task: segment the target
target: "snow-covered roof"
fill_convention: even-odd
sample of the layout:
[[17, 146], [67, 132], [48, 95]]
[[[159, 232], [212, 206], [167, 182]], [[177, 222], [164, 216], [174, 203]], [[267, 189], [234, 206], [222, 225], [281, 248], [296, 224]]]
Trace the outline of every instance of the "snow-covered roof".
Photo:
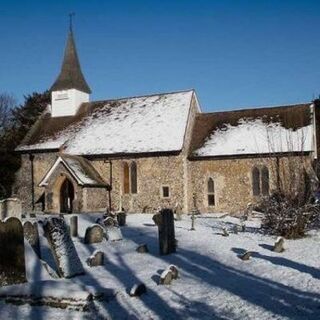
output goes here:
[[52, 118], [48, 116], [42, 118], [27, 141], [17, 148], [18, 151], [34, 151], [63, 149], [63, 153], [75, 155], [93, 155], [162, 152], [180, 151], [183, 146], [189, 111], [194, 90], [161, 94], [95, 102], [84, 104], [76, 117], [70, 117]]
[[211, 113], [212, 114], [198, 114], [193, 132], [193, 149], [191, 153], [191, 157], [208, 157], [238, 155], [263, 154], [294, 152], [308, 152], [314, 150], [314, 128], [312, 122], [312, 116], [311, 103], [307, 104], [270, 108]]
[[57, 168], [58, 168], [59, 164], [63, 164], [68, 171], [77, 182], [78, 184], [83, 186], [100, 187], [107, 187], [107, 184], [101, 177], [91, 164], [85, 159], [81, 157], [76, 156], [64, 155], [60, 155], [55, 162], [51, 168], [42, 180], [38, 186], [46, 186], [50, 178]]

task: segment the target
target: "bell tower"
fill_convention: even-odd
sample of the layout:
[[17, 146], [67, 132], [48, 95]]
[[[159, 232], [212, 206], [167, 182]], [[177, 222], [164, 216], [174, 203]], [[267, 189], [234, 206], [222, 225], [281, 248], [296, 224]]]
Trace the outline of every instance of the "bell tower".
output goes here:
[[53, 117], [72, 116], [76, 114], [81, 104], [89, 101], [91, 90], [86, 81], [81, 70], [81, 68], [75, 44], [72, 25], [72, 13], [70, 16], [70, 23], [69, 32], [65, 49], [63, 61], [59, 75], [50, 89], [51, 93], [51, 116]]

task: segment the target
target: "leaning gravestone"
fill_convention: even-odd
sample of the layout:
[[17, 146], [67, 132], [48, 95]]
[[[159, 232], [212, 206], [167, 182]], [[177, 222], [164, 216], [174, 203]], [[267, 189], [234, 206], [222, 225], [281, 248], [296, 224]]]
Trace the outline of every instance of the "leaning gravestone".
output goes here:
[[103, 241], [104, 237], [104, 233], [103, 229], [100, 225], [96, 224], [94, 224], [86, 229], [84, 240], [84, 243], [87, 244], [99, 243]]
[[101, 250], [96, 250], [86, 261], [88, 266], [91, 267], [100, 266], [104, 265], [104, 252], [100, 251]]
[[109, 241], [116, 241], [121, 240], [123, 239], [121, 231], [116, 220], [110, 217], [108, 217], [102, 221], [105, 227], [107, 239]]
[[23, 228], [21, 223], [19, 219], [14, 217], [6, 218], [4, 222], [0, 221], [0, 286], [26, 282], [25, 258], [24, 251], [24, 243]]
[[79, 275], [84, 274], [84, 270], [80, 260], [78, 256], [74, 245], [69, 233], [64, 219], [55, 217], [47, 219], [44, 223], [43, 227], [45, 234], [46, 238], [47, 238], [57, 266], [59, 275], [65, 278], [70, 278]]
[[23, 224], [24, 236], [27, 240], [33, 249], [37, 256], [41, 259], [40, 243], [39, 239], [39, 235], [37, 222], [31, 223], [33, 222], [27, 221], [26, 220]]
[[158, 227], [159, 239], [159, 245], [160, 253], [161, 255], [165, 255], [176, 252], [176, 242], [175, 238], [174, 219], [174, 215], [172, 210], [170, 209], [162, 209], [161, 211], [153, 216], [153, 219], [155, 223]]

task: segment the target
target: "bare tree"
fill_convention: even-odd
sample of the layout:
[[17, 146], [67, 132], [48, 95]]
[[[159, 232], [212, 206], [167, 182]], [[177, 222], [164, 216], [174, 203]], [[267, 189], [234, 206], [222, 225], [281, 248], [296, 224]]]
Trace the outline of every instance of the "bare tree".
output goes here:
[[11, 111], [14, 106], [15, 106], [16, 102], [15, 98], [13, 96], [6, 93], [0, 93], [0, 133], [2, 134], [9, 125], [11, 121], [11, 115], [12, 115]]
[[279, 125], [279, 126], [270, 126], [267, 130], [267, 138], [270, 152], [270, 156], [274, 161], [271, 167], [272, 175], [276, 181], [270, 195], [261, 199], [260, 207], [265, 214], [263, 224], [266, 230], [271, 233], [284, 236], [288, 238], [296, 238], [304, 236], [306, 229], [317, 219], [319, 219], [319, 205], [315, 203], [314, 195], [319, 183], [313, 163], [312, 154], [309, 153], [313, 135], [311, 125], [295, 129], [287, 129]]

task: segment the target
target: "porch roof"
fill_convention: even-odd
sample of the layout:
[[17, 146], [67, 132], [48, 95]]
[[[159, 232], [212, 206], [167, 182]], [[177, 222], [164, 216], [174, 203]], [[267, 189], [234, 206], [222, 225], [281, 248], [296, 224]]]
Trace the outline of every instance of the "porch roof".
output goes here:
[[72, 156], [63, 154], [58, 157], [53, 165], [44, 177], [38, 186], [46, 186], [49, 180], [52, 175], [57, 169], [60, 163], [64, 166], [72, 176], [76, 180], [79, 185], [87, 187], [103, 187], [107, 188], [109, 184], [107, 184], [96, 170], [90, 163], [87, 159], [79, 156]]

